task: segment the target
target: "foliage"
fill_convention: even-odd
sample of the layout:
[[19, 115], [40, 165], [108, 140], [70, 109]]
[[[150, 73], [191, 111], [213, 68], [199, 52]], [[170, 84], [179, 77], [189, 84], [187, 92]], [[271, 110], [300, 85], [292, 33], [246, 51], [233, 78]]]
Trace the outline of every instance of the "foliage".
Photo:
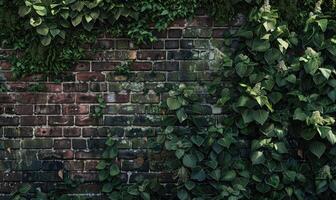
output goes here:
[[23, 1], [15, 0], [0, 0], [0, 39], [2, 46], [11, 47], [21, 51], [20, 55], [10, 59], [13, 64], [13, 70], [14, 74], [18, 79], [22, 76], [37, 73], [42, 73], [54, 75], [62, 72], [66, 70], [76, 61], [84, 57], [81, 46], [86, 43], [94, 40], [95, 36], [103, 32], [112, 32], [127, 36], [139, 43], [155, 41], [153, 30], [161, 31], [168, 26], [175, 18], [186, 17], [193, 13], [196, 6], [196, 1], [177, 0], [161, 1], [163, 0], [125, 1], [95, 0], [91, 1], [67, 0], [63, 1], [45, 0], [27, 0]]
[[106, 103], [104, 97], [101, 95], [97, 95], [97, 99], [98, 105], [94, 107], [94, 109], [92, 113], [91, 114], [92, 117], [97, 120], [103, 117], [104, 111], [106, 107]]
[[128, 76], [130, 73], [130, 68], [132, 64], [131, 62], [127, 61], [126, 62], [122, 62], [120, 65], [116, 66], [115, 71], [115, 75], [121, 75]]
[[30, 84], [27, 89], [27, 91], [32, 92], [45, 92], [47, 89], [46, 85], [42, 83], [36, 83], [34, 84]]

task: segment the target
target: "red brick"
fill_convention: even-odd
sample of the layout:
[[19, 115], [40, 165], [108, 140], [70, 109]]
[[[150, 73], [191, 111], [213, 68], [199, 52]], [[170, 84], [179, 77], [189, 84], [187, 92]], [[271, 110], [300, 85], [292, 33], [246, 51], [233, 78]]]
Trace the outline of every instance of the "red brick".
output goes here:
[[15, 113], [19, 115], [32, 115], [33, 113], [33, 106], [31, 105], [16, 105], [15, 108]]
[[89, 105], [63, 105], [62, 114], [65, 115], [71, 115], [84, 114], [88, 114], [89, 112]]
[[101, 73], [97, 72], [80, 72], [78, 73], [77, 74], [77, 80], [80, 81], [103, 81], [105, 80], [105, 76]]
[[65, 139], [56, 139], [55, 138], [53, 147], [56, 149], [70, 149], [71, 147], [71, 140]]
[[93, 62], [92, 65], [92, 71], [110, 71], [115, 70], [116, 66], [120, 65], [120, 62]]
[[106, 94], [105, 97], [105, 101], [109, 103], [126, 103], [130, 101], [130, 94], [126, 93], [121, 93], [117, 94], [113, 93], [109, 93], [111, 94]]
[[72, 171], [82, 171], [84, 168], [84, 161], [66, 161], [65, 160], [64, 165], [65, 170]]
[[11, 94], [0, 94], [0, 104], [9, 103], [14, 103], [15, 101], [15, 96]]
[[44, 114], [48, 115], [49, 114], [60, 114], [60, 105], [36, 105], [35, 108], [35, 114], [39, 115]]
[[88, 161], [84, 161], [84, 170], [87, 171], [96, 171], [96, 166], [98, 165], [99, 161], [95, 160], [90, 160]]
[[164, 51], [138, 51], [137, 54], [137, 58], [140, 60], [162, 60], [166, 59], [166, 52]]
[[89, 71], [90, 69], [90, 62], [86, 62], [82, 61], [78, 63], [74, 66], [74, 71]]
[[60, 84], [51, 83], [47, 83], [46, 85], [48, 93], [49, 92], [53, 92], [57, 93], [58, 92], [62, 92], [62, 85]]
[[18, 82], [14, 83], [9, 83], [7, 84], [10, 91], [15, 92], [25, 92], [27, 89], [28, 85], [27, 83], [23, 83]]
[[86, 83], [64, 83], [63, 86], [63, 91], [66, 92], [87, 92], [88, 90], [88, 84]]
[[185, 27], [187, 23], [188, 22], [184, 19], [178, 19], [180, 20], [176, 20], [172, 22], [169, 26], [170, 27]]
[[187, 23], [187, 26], [198, 27], [208, 27], [212, 26], [212, 24], [213, 20], [209, 17], [205, 16], [203, 17], [195, 17], [190, 21]]
[[88, 94], [78, 93], [80, 94], [76, 94], [76, 103], [96, 103], [97, 101], [97, 96], [94, 94]]
[[23, 126], [33, 126], [42, 125], [46, 125], [46, 116], [21, 116], [21, 123], [19, 123]]
[[75, 121], [75, 125], [82, 126], [96, 125], [99, 124], [99, 121], [98, 121], [92, 117], [88, 115], [84, 115], [82, 116], [76, 116]]
[[62, 136], [62, 129], [60, 128], [36, 128], [35, 131], [35, 136], [38, 137], [58, 137]]
[[11, 63], [3, 60], [0, 60], [0, 68], [3, 70], [7, 70], [11, 69], [12, 65], [10, 64]]
[[74, 124], [74, 117], [72, 116], [48, 116], [48, 125], [57, 126], [70, 126]]
[[52, 94], [48, 96], [48, 103], [54, 103], [58, 104], [61, 103], [65, 103], [69, 104], [70, 103], [74, 103], [75, 101], [75, 95], [74, 95], [71, 93], [64, 93], [62, 94]]
[[131, 69], [135, 71], [147, 71], [152, 69], [152, 63], [148, 62], [136, 62], [132, 65]]
[[26, 104], [42, 104], [47, 103], [47, 94], [33, 93], [23, 93], [21, 94], [17, 94], [16, 98], [19, 103]]
[[101, 158], [101, 152], [92, 152], [94, 151], [89, 152], [79, 151], [81, 152], [76, 152], [75, 154], [75, 158], [77, 159], [81, 159], [79, 160], [84, 159], [84, 160], [87, 159], [97, 159]]
[[63, 135], [66, 137], [77, 137], [81, 135], [81, 129], [79, 128], [63, 128]]

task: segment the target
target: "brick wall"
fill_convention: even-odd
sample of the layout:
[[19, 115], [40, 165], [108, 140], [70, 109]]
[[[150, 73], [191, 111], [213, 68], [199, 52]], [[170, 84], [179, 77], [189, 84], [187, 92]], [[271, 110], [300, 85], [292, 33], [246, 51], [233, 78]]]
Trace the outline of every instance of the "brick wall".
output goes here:
[[[87, 57], [64, 74], [52, 79], [39, 75], [30, 76], [14, 82], [10, 72], [10, 65], [2, 60], [0, 64], [0, 85], [7, 88], [8, 92], [0, 91], [0, 194], [3, 196], [15, 190], [18, 185], [23, 182], [30, 182], [47, 190], [53, 187], [53, 183], [62, 181], [62, 172], [66, 170], [70, 172], [72, 176], [84, 177], [85, 183], [77, 189], [81, 192], [86, 191], [92, 193], [98, 193], [99, 189], [95, 167], [100, 157], [106, 135], [110, 131], [120, 136], [122, 141], [119, 154], [122, 170], [126, 172], [132, 172], [131, 179], [140, 174], [148, 174], [159, 175], [164, 181], [165, 175], [160, 173], [158, 155], [148, 155], [144, 147], [148, 138], [156, 135], [159, 130], [160, 113], [159, 104], [165, 97], [169, 88], [182, 82], [189, 84], [195, 84], [211, 81], [212, 72], [211, 67], [216, 57], [215, 48], [221, 44], [223, 33], [228, 30], [228, 26], [216, 25], [208, 16], [198, 16], [191, 20], [179, 20], [173, 23], [167, 31], [156, 34], [159, 40], [152, 45], [136, 45], [126, 38], [112, 38], [107, 35], [102, 35], [95, 44], [87, 46]], [[97, 94], [102, 94], [107, 104], [103, 118], [97, 121], [90, 117], [90, 113], [97, 104]], [[116, 75], [115, 68], [124, 60], [134, 61], [128, 76]], [[29, 92], [37, 84], [47, 88], [41, 92]], [[10, 53], [10, 50], [0, 49], [0, 53]]]

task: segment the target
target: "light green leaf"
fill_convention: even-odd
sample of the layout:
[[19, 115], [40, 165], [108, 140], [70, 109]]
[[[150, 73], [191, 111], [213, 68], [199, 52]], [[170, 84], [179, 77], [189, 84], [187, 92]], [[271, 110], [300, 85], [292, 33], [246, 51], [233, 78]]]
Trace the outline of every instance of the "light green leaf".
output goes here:
[[330, 76], [332, 71], [330, 69], [324, 68], [319, 68], [320, 71], [324, 77], [328, 80]]
[[265, 157], [262, 151], [256, 151], [252, 153], [251, 158], [252, 164], [255, 165], [263, 163], [265, 161]]
[[191, 154], [186, 154], [185, 156], [184, 154], [183, 161], [184, 166], [191, 168], [192, 168], [196, 167], [197, 159], [195, 155]]
[[48, 35], [49, 31], [49, 28], [45, 25], [40, 25], [42, 26], [38, 26], [36, 29], [37, 33], [44, 36]]
[[176, 113], [176, 115], [180, 123], [184, 122], [187, 118], [188, 117], [186, 113], [183, 108], [181, 109], [179, 109]]
[[77, 16], [71, 19], [71, 21], [72, 25], [76, 27], [78, 25], [82, 22], [82, 15], [77, 15]]
[[19, 9], [18, 13], [20, 17], [23, 17], [29, 13], [30, 13], [31, 9], [31, 7], [24, 6], [20, 6]]
[[321, 20], [317, 20], [317, 22], [323, 32], [325, 32], [327, 28], [328, 24], [328, 19], [319, 19]]
[[38, 15], [43, 16], [47, 15], [47, 9], [43, 6], [33, 5], [33, 7], [35, 11]]
[[30, 25], [34, 27], [35, 27], [39, 26], [42, 22], [42, 18], [38, 17], [31, 17], [30, 20]]
[[296, 108], [294, 112], [293, 118], [294, 120], [305, 121], [307, 118], [308, 117], [305, 113], [301, 108]]
[[182, 106], [180, 101], [176, 98], [168, 98], [167, 101], [167, 105], [170, 110], [176, 110], [180, 108]]
[[223, 180], [226, 181], [230, 181], [234, 180], [236, 176], [236, 172], [234, 170], [231, 170], [224, 172], [223, 176]]
[[326, 149], [325, 143], [324, 145], [323, 143], [318, 141], [315, 141], [313, 142], [309, 145], [309, 149], [313, 154], [319, 158], [323, 155]]
[[252, 50], [255, 51], [259, 52], [263, 52], [267, 51], [270, 47], [270, 45], [269, 41], [265, 40], [262, 40], [254, 39], [252, 43]]
[[269, 114], [269, 112], [264, 110], [254, 110], [253, 113], [253, 119], [257, 122], [262, 125], [265, 123], [268, 118]]
[[189, 196], [187, 191], [184, 189], [180, 189], [179, 191], [178, 189], [177, 195], [180, 200], [188, 200]]
[[110, 168], [110, 176], [115, 176], [119, 174], [120, 173], [120, 169], [119, 169], [118, 165], [114, 164], [112, 164]]
[[48, 34], [48, 36], [44, 36], [41, 40], [41, 44], [44, 46], [48, 46], [49, 45], [51, 41], [51, 38]]

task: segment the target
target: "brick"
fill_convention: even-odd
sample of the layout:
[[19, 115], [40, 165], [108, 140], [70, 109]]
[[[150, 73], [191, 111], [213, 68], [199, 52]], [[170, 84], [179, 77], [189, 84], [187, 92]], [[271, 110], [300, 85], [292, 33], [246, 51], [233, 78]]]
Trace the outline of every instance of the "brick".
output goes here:
[[48, 96], [48, 103], [63, 104], [67, 104], [74, 103], [75, 101], [75, 95], [74, 95], [71, 93], [64, 93], [62, 94], [52, 94]]
[[137, 58], [140, 60], [162, 60], [166, 58], [166, 53], [163, 51], [138, 51], [137, 54]]
[[94, 43], [92, 48], [97, 49], [111, 49], [115, 48], [115, 41], [113, 40], [102, 40], [100, 39], [98, 40]]
[[182, 36], [182, 29], [169, 29], [168, 32], [168, 38], [181, 38]]
[[90, 69], [90, 62], [81, 61], [77, 63], [74, 67], [74, 71], [89, 71]]
[[75, 158], [80, 160], [85, 159], [83, 160], [92, 159], [97, 159], [101, 158], [101, 151], [92, 151], [88, 152], [80, 151], [75, 153]]
[[32, 115], [33, 113], [33, 106], [31, 105], [16, 105], [15, 108], [15, 113], [18, 115]]
[[88, 84], [86, 83], [63, 83], [63, 91], [66, 92], [87, 92], [88, 90]]
[[0, 94], [0, 102], [1, 104], [10, 103], [15, 103], [15, 96], [11, 94]]
[[71, 140], [67, 139], [56, 139], [55, 138], [53, 147], [56, 149], [71, 149]]
[[163, 49], [164, 47], [164, 41], [160, 40], [159, 40], [157, 41], [155, 41], [152, 45], [154, 50], [155, 49]]
[[62, 161], [42, 161], [42, 170], [45, 171], [58, 171], [63, 169], [64, 167], [64, 165]]
[[0, 117], [0, 126], [13, 125], [18, 125], [19, 121], [19, 118], [17, 117], [1, 116]]
[[166, 40], [165, 43], [165, 48], [168, 49], [178, 49], [179, 47], [179, 41], [177, 40]]
[[21, 123], [19, 123], [23, 126], [31, 126], [42, 125], [46, 125], [46, 116], [22, 116], [21, 119]]
[[116, 40], [116, 48], [119, 49], [129, 49], [130, 47], [130, 41], [128, 40], [122, 40], [118, 39], [120, 40]]
[[188, 21], [188, 22], [187, 26], [202, 27], [208, 27], [212, 26], [212, 23], [213, 21], [210, 17], [206, 16], [202, 17], [204, 16], [200, 17], [194, 17], [192, 20]]
[[179, 67], [179, 62], [155, 62], [153, 67], [155, 71], [178, 71]]
[[139, 104], [146, 103], [159, 103], [160, 101], [160, 96], [154, 93], [151, 93], [147, 94], [132, 94], [131, 98], [131, 102], [134, 103], [141, 103]]
[[120, 65], [120, 62], [93, 62], [92, 65], [92, 70], [95, 71], [110, 71], [115, 70], [116, 66]]
[[81, 149], [85, 149], [87, 148], [87, 144], [85, 139], [73, 139], [72, 142], [72, 148], [76, 150]]
[[49, 92], [56, 92], [54, 93], [62, 92], [62, 84], [48, 83], [46, 85], [45, 83], [46, 89], [46, 91]]
[[69, 126], [74, 125], [74, 117], [72, 116], [48, 116], [48, 125], [57, 126]]
[[97, 96], [94, 94], [90, 94], [78, 93], [80, 94], [76, 94], [76, 103], [97, 103]]
[[22, 141], [22, 148], [27, 149], [48, 149], [52, 148], [52, 139], [25, 139], [23, 140]]
[[104, 125], [111, 126], [124, 126], [131, 125], [133, 121], [133, 118], [128, 116], [105, 116]]
[[62, 128], [58, 128], [54, 127], [56, 128], [36, 128], [35, 131], [35, 136], [38, 137], [58, 137], [62, 136]]
[[92, 139], [88, 140], [88, 148], [92, 150], [96, 150], [101, 149], [103, 150], [106, 146], [105, 145], [106, 139]]
[[91, 160], [87, 161], [84, 161], [84, 170], [87, 171], [95, 171], [97, 170], [96, 167], [98, 165], [99, 161], [95, 160]]
[[26, 104], [43, 104], [47, 103], [47, 94], [33, 93], [21, 93], [23, 94], [18, 94], [17, 93], [16, 98], [19, 103]]
[[33, 128], [29, 127], [19, 127], [17, 128], [4, 128], [3, 133], [4, 131], [4, 137], [10, 138], [27, 137], [32, 137], [33, 135]]
[[91, 92], [106, 92], [107, 90], [107, 83], [103, 82], [104, 83], [98, 82], [91, 82], [89, 86], [91, 88], [89, 88]]
[[187, 60], [196, 59], [198, 56], [197, 52], [189, 50], [182, 50], [178, 51], [169, 51], [167, 55], [167, 59], [170, 60]]
[[84, 162], [82, 161], [65, 161], [64, 164], [64, 169], [68, 171], [82, 171], [84, 168]]
[[83, 115], [81, 116], [76, 116], [75, 119], [75, 125], [80, 126], [98, 125], [100, 124], [100, 121], [95, 119], [92, 117], [88, 115]]
[[20, 140], [11, 139], [7, 139], [5, 140], [0, 140], [0, 150], [4, 150], [11, 151], [13, 149], [20, 149]]
[[81, 129], [79, 128], [63, 128], [63, 135], [66, 137], [77, 137], [81, 135]]
[[84, 114], [88, 114], [89, 112], [89, 105], [63, 105], [62, 112], [63, 115], [73, 115]]
[[115, 94], [117, 93], [110, 93], [105, 95], [105, 101], [108, 103], [125, 103], [129, 102], [130, 96], [128, 93], [121, 93]]
[[104, 74], [97, 72], [78, 72], [76, 75], [78, 81], [104, 81], [105, 79], [105, 78]]
[[61, 105], [36, 105], [35, 108], [35, 114], [39, 115], [46, 114], [46, 115], [53, 114], [60, 114], [61, 111], [60, 106]]
[[182, 49], [190, 49], [194, 48], [194, 41], [192, 40], [180, 40], [180, 45]]
[[152, 69], [152, 63], [150, 62], [136, 62], [131, 65], [131, 70], [138, 71], [147, 71]]
[[223, 38], [227, 32], [228, 34], [229, 32], [230, 31], [226, 28], [223, 28], [219, 29], [213, 29], [212, 36], [214, 38]]

